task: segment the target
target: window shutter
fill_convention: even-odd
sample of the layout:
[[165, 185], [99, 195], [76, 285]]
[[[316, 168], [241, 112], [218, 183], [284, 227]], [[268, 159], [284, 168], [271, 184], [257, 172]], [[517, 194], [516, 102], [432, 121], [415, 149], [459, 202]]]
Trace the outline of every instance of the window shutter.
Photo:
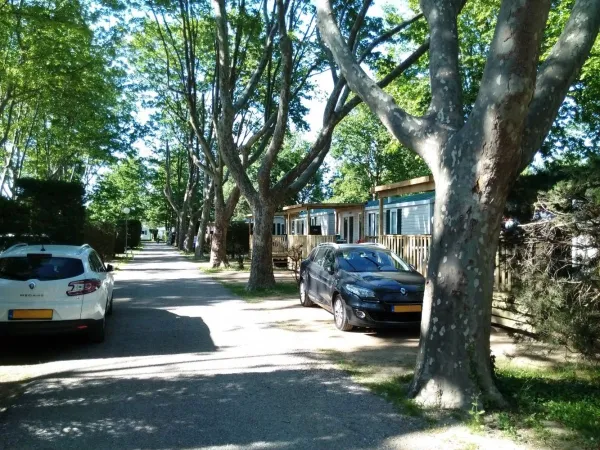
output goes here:
[[397, 212], [397, 232], [398, 234], [402, 234], [402, 228], [401, 230], [402, 222], [402, 209], [398, 209]]

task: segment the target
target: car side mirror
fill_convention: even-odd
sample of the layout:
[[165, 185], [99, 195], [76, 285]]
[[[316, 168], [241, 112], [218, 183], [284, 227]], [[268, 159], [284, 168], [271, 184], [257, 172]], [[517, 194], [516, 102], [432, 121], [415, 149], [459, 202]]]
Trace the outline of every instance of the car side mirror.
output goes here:
[[114, 269], [113, 265], [109, 264], [107, 264], [106, 267], [106, 272], [113, 272], [114, 270]]

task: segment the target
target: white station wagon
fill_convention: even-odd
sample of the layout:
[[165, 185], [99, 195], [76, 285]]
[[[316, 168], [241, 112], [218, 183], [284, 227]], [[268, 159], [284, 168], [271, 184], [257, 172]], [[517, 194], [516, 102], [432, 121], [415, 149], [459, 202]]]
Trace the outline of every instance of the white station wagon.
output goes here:
[[38, 245], [16, 244], [0, 254], [0, 335], [23, 335], [50, 334], [68, 332], [85, 332], [93, 342], [103, 342], [105, 334], [105, 316], [112, 314], [114, 282], [111, 265], [105, 266], [97, 252], [88, 245], [79, 246], [57, 245]]

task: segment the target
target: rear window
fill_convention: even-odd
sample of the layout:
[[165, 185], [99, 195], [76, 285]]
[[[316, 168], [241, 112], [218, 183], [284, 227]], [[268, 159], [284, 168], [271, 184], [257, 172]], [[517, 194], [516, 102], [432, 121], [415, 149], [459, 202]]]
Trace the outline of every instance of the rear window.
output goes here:
[[78, 259], [65, 257], [54, 257], [51, 255], [28, 255], [26, 256], [0, 258], [0, 278], [15, 280], [23, 280], [36, 279], [42, 281], [47, 281], [65, 279], [76, 277], [84, 273], [84, 269], [82, 261]]

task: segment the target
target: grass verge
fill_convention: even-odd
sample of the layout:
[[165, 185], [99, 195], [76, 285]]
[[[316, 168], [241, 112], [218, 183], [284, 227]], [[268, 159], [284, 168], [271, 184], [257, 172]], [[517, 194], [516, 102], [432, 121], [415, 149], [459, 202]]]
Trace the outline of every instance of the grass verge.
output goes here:
[[428, 415], [426, 410], [422, 408], [413, 400], [407, 397], [409, 385], [412, 379], [412, 373], [408, 373], [392, 377], [378, 377], [378, 369], [377, 367], [359, 363], [351, 360], [341, 359], [338, 363], [341, 369], [351, 376], [353, 380], [369, 389], [372, 392], [383, 397], [394, 405], [397, 410], [402, 414], [410, 416], [423, 418], [429, 421], [433, 419]]
[[499, 367], [496, 372], [496, 383], [510, 405], [507, 410], [482, 413], [476, 412], [443, 412], [424, 409], [406, 396], [413, 373], [391, 377], [383, 374], [381, 368], [350, 360], [337, 353], [328, 356], [334, 361], [358, 383], [392, 403], [400, 413], [410, 416], [424, 418], [430, 425], [449, 417], [469, 425], [472, 430], [496, 429], [515, 439], [523, 438], [525, 434], [548, 447], [557, 449], [600, 450], [600, 366], [565, 365], [553, 368], [536, 369], [513, 367]]
[[200, 271], [206, 274], [215, 274], [225, 272], [249, 272], [250, 270], [249, 266], [241, 269], [236, 264], [228, 267], [221, 267], [215, 268], [211, 267], [209, 263], [205, 263], [200, 265]]
[[569, 364], [549, 369], [529, 369], [509, 367], [502, 367], [497, 370], [497, 385], [511, 406], [509, 410], [493, 414], [494, 425], [511, 435], [517, 435], [520, 428], [528, 428], [534, 430], [535, 436], [552, 447], [563, 448], [600, 449], [600, 367], [576, 365]]
[[249, 302], [259, 302], [265, 299], [276, 297], [292, 297], [298, 295], [298, 285], [294, 282], [278, 282], [274, 288], [266, 289], [260, 289], [247, 292], [245, 283], [226, 282], [220, 281], [222, 285], [238, 296]]

